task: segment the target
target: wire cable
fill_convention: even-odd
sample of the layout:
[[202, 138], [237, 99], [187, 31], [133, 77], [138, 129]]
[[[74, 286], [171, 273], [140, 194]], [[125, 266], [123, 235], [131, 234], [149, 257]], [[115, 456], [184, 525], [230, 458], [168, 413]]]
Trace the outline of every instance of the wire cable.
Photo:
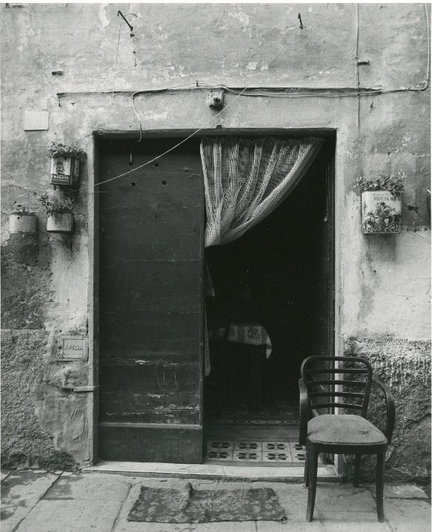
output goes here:
[[[369, 96], [402, 92], [422, 92], [428, 89], [430, 84], [430, 57], [429, 34], [430, 30], [429, 19], [427, 4], [424, 3], [426, 19], [427, 39], [428, 43], [427, 50], [427, 65], [426, 78], [423, 82], [423, 87], [412, 87], [391, 89], [371, 88], [363, 88], [359, 89], [359, 84], [356, 89], [346, 88], [337, 88], [321, 90], [298, 88], [286, 89], [282, 92], [260, 92], [246, 93], [246, 91], [251, 89], [251, 83], [244, 87], [240, 92], [223, 85], [203, 85], [199, 86], [197, 81], [196, 87], [190, 83], [167, 88], [152, 90], [140, 90], [132, 93], [132, 105], [133, 111], [137, 118], [139, 123], [140, 138], [137, 142], [141, 142], [143, 136], [142, 123], [135, 105], [135, 97], [140, 94], [161, 92], [182, 89], [188, 87], [191, 89], [222, 89], [227, 92], [235, 94], [235, 98], [207, 122], [187, 137], [169, 149], [145, 163], [128, 171], [98, 183], [94, 185], [95, 187], [125, 176], [130, 174], [150, 164], [171, 152], [189, 140], [211, 124], [216, 118], [222, 114], [241, 96], [248, 97], [284, 98], [331, 97], [336, 98], [358, 96]], [[263, 68], [267, 68], [285, 49], [290, 43], [286, 42], [267, 64]], [[129, 91], [118, 91], [119, 94], [131, 92]]]
[[[166, 151], [150, 160], [128, 171], [93, 185], [96, 187], [120, 178], [130, 174], [150, 164], [171, 152], [189, 140], [211, 124], [216, 118], [222, 114], [248, 89], [249, 85], [244, 88], [240, 93], [219, 112], [215, 115], [207, 122], [187, 137]], [[268, 67], [285, 49], [289, 45], [286, 43], [273, 57], [264, 67]], [[142, 137], [142, 133], [141, 120], [140, 123], [140, 141]], [[139, 116], [133, 104], [134, 111], [140, 121]], [[138, 91], [132, 95], [133, 97], [140, 92]], [[134, 103], [134, 98], [132, 98], [132, 102]]]

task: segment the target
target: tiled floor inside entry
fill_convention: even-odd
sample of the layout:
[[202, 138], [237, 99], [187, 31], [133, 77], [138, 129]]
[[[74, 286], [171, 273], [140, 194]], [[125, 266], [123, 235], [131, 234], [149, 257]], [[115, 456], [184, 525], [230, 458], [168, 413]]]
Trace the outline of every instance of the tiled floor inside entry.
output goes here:
[[305, 459], [305, 448], [298, 443], [299, 431], [298, 421], [293, 419], [280, 422], [283, 420], [257, 419], [250, 417], [246, 419], [220, 419], [212, 420], [207, 428], [205, 464], [214, 464], [239, 466], [243, 464], [249, 466], [256, 464], [260, 466], [303, 466]]
[[207, 442], [207, 463], [220, 462], [231, 462], [233, 465], [257, 463], [268, 466], [275, 464], [279, 466], [283, 464], [290, 465], [298, 465], [305, 462], [305, 451], [304, 447], [294, 442], [286, 441], [261, 441], [257, 439], [251, 440], [239, 439], [233, 440], [211, 440]]
[[249, 466], [258, 465], [262, 467], [302, 467], [305, 462], [305, 448], [299, 444], [299, 412], [298, 399], [283, 398], [272, 396], [272, 401], [264, 402], [258, 412], [251, 412], [248, 407], [243, 396], [239, 393], [230, 401], [226, 400], [218, 412], [208, 408], [209, 419], [205, 432], [206, 436], [205, 449], [205, 464], [217, 464], [225, 466]]

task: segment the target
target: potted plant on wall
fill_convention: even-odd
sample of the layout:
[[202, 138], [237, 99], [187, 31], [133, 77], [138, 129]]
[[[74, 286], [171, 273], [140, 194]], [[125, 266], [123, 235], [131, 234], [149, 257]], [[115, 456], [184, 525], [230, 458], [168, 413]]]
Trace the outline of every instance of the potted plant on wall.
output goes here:
[[56, 185], [77, 186], [79, 183], [80, 161], [85, 155], [84, 151], [73, 145], [72, 146], [57, 142], [52, 142], [52, 144], [48, 151], [48, 153], [51, 159], [51, 184]]
[[9, 218], [9, 225], [10, 233], [36, 233], [37, 219], [36, 214], [28, 209], [28, 207], [22, 204], [15, 204], [14, 208]]
[[39, 200], [44, 208], [47, 215], [47, 232], [71, 233], [73, 230], [73, 216], [74, 204], [73, 200], [69, 198], [51, 197], [47, 193], [40, 196]]
[[363, 234], [379, 234], [400, 233], [401, 228], [402, 197], [404, 186], [404, 176], [380, 176], [375, 179], [364, 180], [363, 178], [358, 178], [357, 183], [361, 190], [362, 208], [362, 230]]

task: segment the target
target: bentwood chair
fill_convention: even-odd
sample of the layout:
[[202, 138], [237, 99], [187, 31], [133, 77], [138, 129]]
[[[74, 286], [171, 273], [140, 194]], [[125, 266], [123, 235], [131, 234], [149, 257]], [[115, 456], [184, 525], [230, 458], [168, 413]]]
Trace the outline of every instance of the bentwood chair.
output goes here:
[[[312, 521], [315, 502], [317, 479], [318, 459], [319, 453], [355, 455], [354, 470], [354, 486], [358, 486], [361, 456], [365, 454], [377, 454], [376, 483], [376, 498], [378, 521], [384, 522], [383, 498], [385, 457], [387, 446], [391, 442], [395, 417], [395, 405], [393, 397], [384, 385], [372, 378], [372, 368], [369, 362], [360, 358], [342, 357], [311, 356], [303, 361], [300, 371], [301, 377], [299, 381], [300, 395], [300, 434], [299, 443], [306, 446], [305, 482], [308, 487], [308, 498], [306, 520]], [[376, 385], [384, 392], [387, 412], [386, 426], [383, 433], [376, 426], [366, 419], [372, 384]]]

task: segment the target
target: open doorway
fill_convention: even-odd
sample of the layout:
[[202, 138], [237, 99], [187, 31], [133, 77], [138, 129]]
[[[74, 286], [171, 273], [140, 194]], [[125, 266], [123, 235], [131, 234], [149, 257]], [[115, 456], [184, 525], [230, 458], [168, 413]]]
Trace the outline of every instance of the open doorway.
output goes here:
[[[99, 457], [104, 460], [121, 461], [200, 463], [206, 450], [202, 440], [220, 436], [224, 426], [230, 438], [276, 442], [282, 439], [295, 445], [298, 438], [297, 381], [301, 360], [310, 354], [333, 352], [333, 176], [335, 141], [327, 136], [317, 158], [301, 181], [283, 203], [264, 220], [231, 244], [204, 249], [205, 214], [203, 174], [199, 138], [190, 139], [178, 146], [179, 138], [162, 138], [158, 136], [139, 143], [134, 139], [101, 138], [99, 142], [99, 182], [96, 206], [98, 229], [95, 240], [98, 305], [95, 320], [98, 337], [99, 410], [98, 423]], [[271, 353], [267, 359], [267, 346], [257, 346], [258, 357], [252, 358], [252, 371], [247, 371], [254, 345], [225, 351], [225, 366], [220, 364], [216, 353], [212, 353], [212, 372], [204, 379], [203, 348], [205, 342], [204, 255], [211, 272], [224, 319], [257, 312], [271, 341]]]
[[[302, 450], [295, 448], [298, 438], [298, 383], [300, 363], [309, 355], [333, 355], [334, 307], [334, 282], [333, 203], [335, 138], [326, 138], [320, 153], [309, 170], [291, 194], [268, 217], [237, 240], [228, 244], [210, 247], [205, 250], [205, 258], [215, 291], [215, 298], [206, 298], [211, 322], [215, 317], [226, 327], [234, 324], [224, 337], [210, 338], [210, 353], [212, 369], [204, 384], [204, 414], [206, 423], [207, 459], [234, 463], [255, 461], [271, 463], [285, 461], [301, 462], [304, 457]], [[260, 336], [264, 330], [269, 339], [261, 345], [244, 345], [229, 341], [230, 335], [249, 334]], [[262, 325], [262, 329], [253, 329], [252, 325]]]

